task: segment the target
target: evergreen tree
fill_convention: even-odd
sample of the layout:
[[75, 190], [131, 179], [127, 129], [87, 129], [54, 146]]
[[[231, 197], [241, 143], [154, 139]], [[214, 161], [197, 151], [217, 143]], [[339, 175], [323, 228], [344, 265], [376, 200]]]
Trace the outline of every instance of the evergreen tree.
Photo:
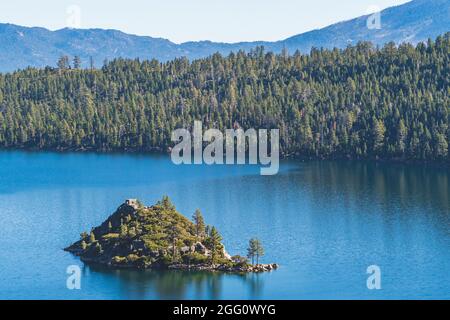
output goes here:
[[223, 247], [221, 243], [222, 239], [221, 235], [219, 233], [215, 227], [213, 226], [211, 229], [209, 236], [208, 242], [210, 247], [211, 255], [211, 264], [215, 264], [218, 260], [222, 253]]
[[204, 219], [199, 209], [197, 209], [194, 214], [193, 217], [193, 222], [194, 220], [196, 234], [199, 239], [203, 238], [205, 233], [205, 224]]
[[260, 240], [256, 238], [252, 238], [249, 242], [249, 245], [247, 249], [247, 257], [252, 260], [252, 265], [254, 265], [254, 261], [256, 257], [256, 265], [260, 264], [259, 263], [259, 258], [265, 255], [264, 250], [264, 249]]
[[164, 209], [169, 210], [174, 210], [174, 206], [171, 201], [169, 197], [167, 196], [163, 196], [163, 199], [158, 204], [163, 206]]
[[252, 260], [251, 261], [252, 265], [254, 265], [254, 261], [256, 254], [257, 248], [256, 243], [256, 239], [253, 238], [249, 240], [249, 245], [247, 249], [247, 257]]
[[81, 67], [81, 60], [79, 56], [75, 56], [73, 60], [73, 68], [76, 69], [80, 69]]
[[172, 245], [172, 261], [175, 261], [177, 257], [177, 241], [180, 236], [180, 234], [182, 231], [179, 225], [178, 225], [175, 220], [171, 225], [169, 229], [169, 233], [168, 238]]
[[58, 61], [57, 64], [59, 70], [61, 71], [69, 69], [70, 67], [69, 57], [67, 56], [61, 56]]
[[256, 239], [255, 249], [256, 261], [257, 265], [259, 265], [259, 258], [265, 255], [264, 249], [260, 240]]

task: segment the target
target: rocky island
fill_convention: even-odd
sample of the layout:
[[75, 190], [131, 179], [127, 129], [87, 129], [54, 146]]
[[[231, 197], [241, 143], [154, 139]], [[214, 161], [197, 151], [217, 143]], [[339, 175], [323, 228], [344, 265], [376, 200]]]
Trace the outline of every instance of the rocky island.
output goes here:
[[[151, 207], [144, 206], [139, 200], [127, 200], [105, 221], [99, 226], [92, 229], [91, 233], [82, 232], [80, 240], [63, 249], [80, 257], [83, 262], [101, 265], [112, 268], [199, 270], [247, 273], [271, 271], [278, 268], [278, 264], [259, 264], [259, 257], [264, 254], [261, 243], [256, 238], [250, 241], [247, 257], [238, 256], [230, 256], [222, 243], [222, 238], [216, 228], [205, 225], [203, 218], [199, 210], [195, 212], [192, 222], [178, 212], [167, 196]], [[247, 258], [251, 258], [252, 264]], [[253, 263], [256, 257], [256, 264]]]

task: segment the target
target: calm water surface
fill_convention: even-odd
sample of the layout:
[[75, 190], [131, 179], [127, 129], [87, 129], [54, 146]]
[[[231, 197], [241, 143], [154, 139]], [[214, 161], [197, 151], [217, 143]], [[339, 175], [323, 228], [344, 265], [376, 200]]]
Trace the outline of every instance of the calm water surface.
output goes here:
[[[261, 177], [257, 166], [174, 166], [168, 157], [156, 156], [0, 152], [0, 299], [9, 299], [313, 299], [352, 298], [369, 299], [414, 298], [425, 299], [450, 297], [450, 169], [355, 162], [284, 162], [277, 176]], [[85, 266], [76, 258], [61, 249], [78, 239], [81, 232], [101, 223], [127, 198], [139, 198], [150, 205], [165, 195], [169, 195], [181, 213], [190, 217], [197, 207], [201, 209], [207, 222], [218, 227], [223, 236], [227, 250], [232, 254], [244, 254], [248, 239], [255, 236], [262, 240], [266, 250], [265, 262], [278, 262], [282, 268], [272, 273], [245, 276], [188, 272], [116, 271], [98, 269]], [[82, 267], [82, 289], [71, 291], [66, 288], [66, 267], [74, 264]], [[366, 268], [374, 264], [380, 266], [382, 274], [382, 290], [368, 291]]]

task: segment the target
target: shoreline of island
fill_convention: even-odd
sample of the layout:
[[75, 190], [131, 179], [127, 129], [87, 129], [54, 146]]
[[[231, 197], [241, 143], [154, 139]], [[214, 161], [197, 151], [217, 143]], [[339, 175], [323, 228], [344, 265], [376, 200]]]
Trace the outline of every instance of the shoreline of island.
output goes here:
[[230, 273], [258, 273], [272, 271], [278, 269], [279, 265], [275, 263], [265, 264], [259, 263], [259, 258], [265, 254], [261, 242], [257, 239], [250, 239], [246, 257], [238, 255], [232, 256], [225, 250], [221, 236], [215, 227], [206, 225], [199, 209], [193, 214], [193, 222], [178, 213], [168, 197], [164, 197], [161, 201], [150, 207], [145, 206], [135, 198], [127, 200], [109, 217], [99, 226], [93, 228], [89, 234], [82, 232], [79, 240], [64, 249], [78, 257], [86, 264], [94, 264], [113, 269], [125, 269], [144, 270], [148, 269], [221, 272]]

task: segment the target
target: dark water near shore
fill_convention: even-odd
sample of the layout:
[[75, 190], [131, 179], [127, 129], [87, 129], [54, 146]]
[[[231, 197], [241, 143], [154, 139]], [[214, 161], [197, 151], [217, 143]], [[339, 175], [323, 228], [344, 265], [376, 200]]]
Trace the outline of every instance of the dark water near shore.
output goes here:
[[[113, 155], [0, 152], [0, 299], [172, 299], [273, 299], [360, 298], [364, 299], [397, 298], [450, 298], [450, 169], [417, 165], [381, 164], [358, 162], [283, 162], [278, 176], [261, 177], [257, 166], [174, 166], [166, 156]], [[278, 262], [282, 268], [272, 273], [246, 276], [190, 272], [114, 271], [84, 266], [79, 260], [61, 249], [78, 238], [80, 233], [102, 222], [125, 198], [139, 198], [150, 205], [165, 194], [170, 196], [180, 212], [190, 217], [197, 207], [202, 210], [207, 222], [218, 227], [223, 236], [227, 250], [232, 254], [244, 254], [248, 239], [257, 235], [265, 245], [266, 253], [263, 262]], [[366, 268], [374, 264], [380, 266], [382, 275], [382, 289], [376, 292], [366, 288]], [[82, 267], [81, 290], [67, 290], [66, 285], [66, 267], [76, 264]]]

